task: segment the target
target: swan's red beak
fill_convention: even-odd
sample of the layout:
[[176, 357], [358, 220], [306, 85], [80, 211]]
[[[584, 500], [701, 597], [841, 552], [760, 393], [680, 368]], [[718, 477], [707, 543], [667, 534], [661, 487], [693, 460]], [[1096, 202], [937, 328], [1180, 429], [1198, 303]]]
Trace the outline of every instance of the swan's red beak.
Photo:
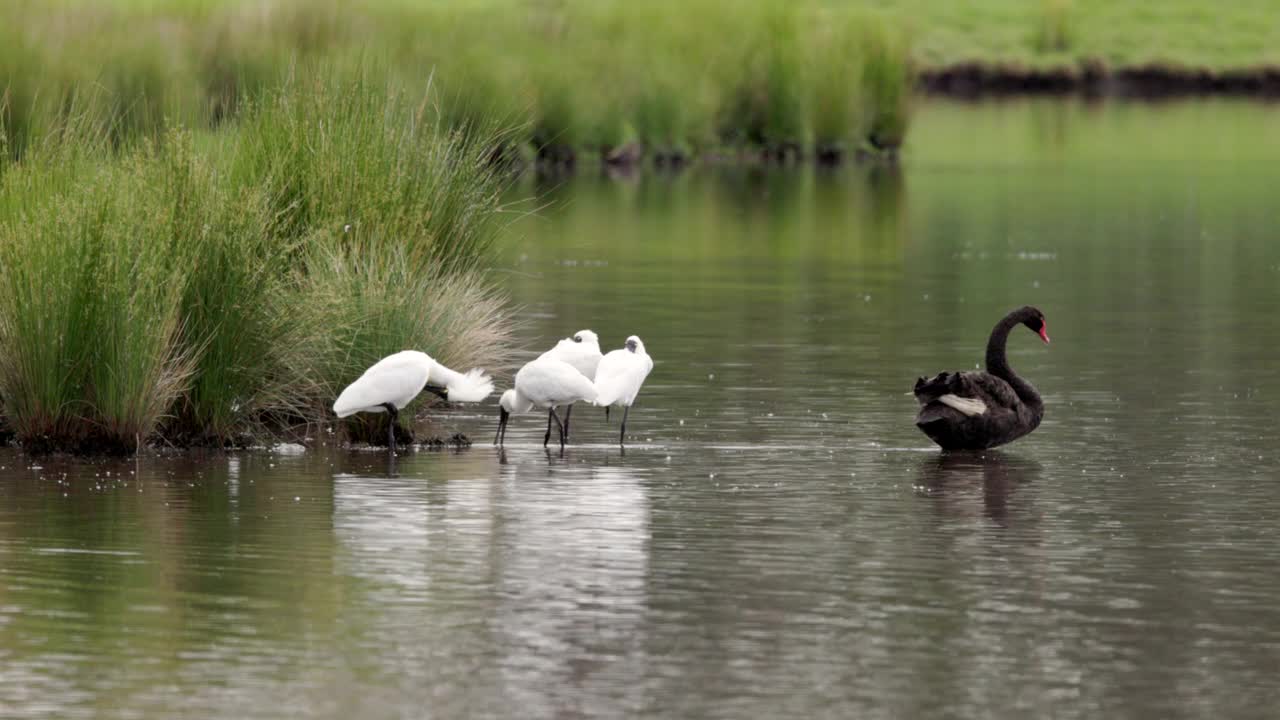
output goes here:
[[1050, 344], [1050, 339], [1047, 333], [1047, 326], [1042, 325], [1041, 329], [1039, 331], [1039, 335], [1042, 339], [1045, 344]]

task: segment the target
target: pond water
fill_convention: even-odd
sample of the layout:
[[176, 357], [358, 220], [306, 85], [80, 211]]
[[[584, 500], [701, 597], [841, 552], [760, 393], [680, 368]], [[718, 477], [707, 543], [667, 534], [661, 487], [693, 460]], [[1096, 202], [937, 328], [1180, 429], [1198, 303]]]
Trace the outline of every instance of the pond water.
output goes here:
[[[1102, 104], [1019, 102], [923, 106], [900, 167], [770, 170], [706, 167], [672, 176], [528, 180], [515, 195], [543, 194], [551, 206], [535, 218], [515, 215], [498, 276], [521, 306], [530, 354], [583, 327], [598, 331], [607, 349], [638, 333], [657, 363], [632, 413], [625, 455], [598, 408], [578, 408], [567, 453], [544, 453], [542, 417], [514, 417], [505, 452], [491, 448], [495, 401], [436, 420], [478, 440], [469, 451], [408, 453], [394, 464], [371, 450], [271, 451], [91, 462], [0, 453], [0, 716], [9, 717], [772, 717], [1268, 717], [1280, 699], [1280, 476], [1275, 411], [1280, 398], [1280, 210], [1280, 108], [1251, 103]], [[1019, 329], [1010, 340], [1011, 363], [1045, 395], [1046, 421], [1032, 436], [982, 456], [942, 456], [912, 425], [916, 376], [976, 366], [995, 320], [1023, 303], [1046, 312], [1052, 346]]]

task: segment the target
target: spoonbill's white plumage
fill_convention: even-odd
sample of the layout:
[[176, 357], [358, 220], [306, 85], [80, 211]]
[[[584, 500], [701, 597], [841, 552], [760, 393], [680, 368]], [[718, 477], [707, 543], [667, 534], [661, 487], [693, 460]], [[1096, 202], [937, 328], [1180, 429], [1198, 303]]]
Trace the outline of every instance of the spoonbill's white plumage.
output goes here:
[[480, 402], [493, 392], [492, 380], [481, 370], [473, 369], [464, 374], [447, 368], [423, 352], [407, 350], [387, 356], [365, 371], [359, 378], [344, 389], [334, 403], [333, 410], [338, 417], [346, 417], [359, 412], [390, 412], [392, 416], [389, 428], [389, 447], [394, 448], [394, 431], [399, 412], [425, 388], [450, 401], [457, 402]]
[[620, 443], [624, 443], [627, 417], [631, 406], [639, 392], [644, 381], [653, 367], [653, 362], [639, 337], [635, 335], [628, 337], [623, 348], [611, 351], [603, 357], [598, 366], [595, 381], [597, 394], [593, 404], [606, 407], [606, 414], [610, 406], [620, 406], [624, 408], [620, 438]]
[[540, 355], [539, 359], [553, 358], [568, 363], [589, 379], [594, 381], [598, 366], [602, 358], [598, 337], [592, 330], [581, 330], [571, 337], [560, 340], [556, 346]]
[[[572, 337], [560, 340], [555, 347], [543, 353], [539, 359], [550, 358], [563, 361], [574, 367], [588, 379], [594, 381], [599, 363], [602, 357], [598, 337], [592, 330], [585, 329], [577, 332]], [[566, 407], [563, 422], [566, 442], [569, 436], [572, 405]], [[551, 418], [548, 417], [547, 434], [549, 438]]]
[[[555, 421], [560, 430], [560, 443], [562, 451], [566, 441], [564, 427], [556, 413], [556, 408], [580, 401], [593, 401], [597, 395], [595, 385], [573, 366], [561, 360], [542, 357], [525, 364], [516, 374], [513, 388], [506, 391], [500, 399], [500, 420], [494, 444], [503, 444], [510, 415], [529, 412], [535, 408], [547, 408], [549, 418]], [[549, 443], [550, 432], [549, 428], [544, 440], [544, 446]]]

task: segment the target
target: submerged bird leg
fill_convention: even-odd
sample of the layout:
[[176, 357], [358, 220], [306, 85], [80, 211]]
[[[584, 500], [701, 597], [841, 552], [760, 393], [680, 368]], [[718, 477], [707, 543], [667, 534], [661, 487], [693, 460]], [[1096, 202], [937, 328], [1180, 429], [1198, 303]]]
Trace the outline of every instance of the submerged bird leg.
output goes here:
[[566, 413], [563, 422], [563, 426], [564, 440], [567, 442], [569, 438], [569, 432], [571, 412], [573, 406], [571, 404], [566, 407]]
[[544, 436], [544, 448], [548, 445], [551, 433], [552, 417], [554, 414], [554, 408], [549, 409], [547, 425], [546, 432]]
[[567, 435], [565, 426], [556, 413], [554, 407], [552, 407], [549, 412], [549, 417], [554, 419], [559, 430], [560, 447], [562, 454], [564, 450]]
[[605, 407], [606, 423], [608, 423], [610, 419], [610, 405], [606, 405]]
[[511, 413], [504, 407], [500, 407], [500, 419], [498, 429], [495, 435], [495, 444], [502, 448], [505, 442], [505, 435]]
[[396, 444], [395, 441], [395, 430], [398, 419], [398, 409], [391, 403], [382, 403], [389, 413], [388, 436], [388, 449], [394, 453]]
[[625, 445], [625, 435], [627, 418], [629, 413], [629, 405], [624, 406], [624, 413], [621, 424], [620, 445]]

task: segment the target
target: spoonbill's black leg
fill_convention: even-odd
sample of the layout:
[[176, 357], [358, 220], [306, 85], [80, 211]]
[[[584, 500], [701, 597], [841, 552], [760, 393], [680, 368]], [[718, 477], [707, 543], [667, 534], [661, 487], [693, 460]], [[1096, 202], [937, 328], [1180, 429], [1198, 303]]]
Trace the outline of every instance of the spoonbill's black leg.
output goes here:
[[389, 414], [388, 445], [389, 450], [394, 453], [396, 445], [395, 440], [395, 430], [398, 420], [398, 409], [391, 403], [384, 403], [383, 405], [387, 410]]
[[565, 426], [561, 421], [555, 411], [554, 407], [549, 410], [549, 417], [554, 419], [559, 430], [560, 446], [561, 453], [563, 454], [565, 446], [566, 436]]
[[500, 407], [500, 416], [498, 429], [495, 435], [495, 445], [502, 447], [505, 442], [505, 434], [509, 422], [510, 414], [504, 407]]
[[571, 412], [573, 407], [571, 403], [566, 409], [565, 417], [563, 420], [564, 440], [567, 442], [569, 438], [569, 432]]
[[605, 407], [606, 423], [608, 423], [610, 419], [610, 407], [612, 406], [606, 405]]
[[546, 432], [544, 436], [544, 448], [548, 445], [551, 433], [552, 417], [554, 414], [554, 409], [550, 409], [549, 411]]
[[621, 424], [620, 445], [625, 445], [625, 435], [627, 418], [629, 413], [629, 405], [624, 407], [624, 413]]

